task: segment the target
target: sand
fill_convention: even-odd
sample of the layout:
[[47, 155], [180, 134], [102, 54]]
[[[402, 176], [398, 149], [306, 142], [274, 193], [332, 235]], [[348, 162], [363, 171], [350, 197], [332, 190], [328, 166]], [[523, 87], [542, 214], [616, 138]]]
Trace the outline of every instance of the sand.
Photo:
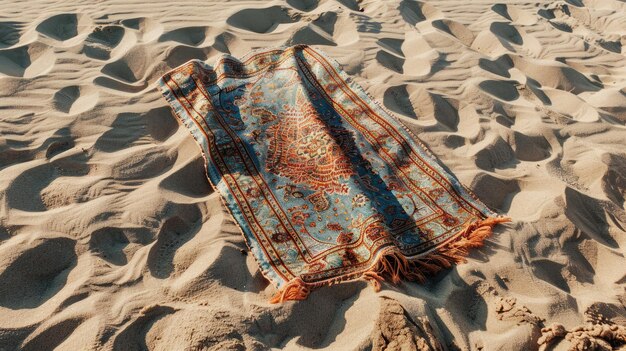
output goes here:
[[[0, 2], [0, 34], [0, 350], [260, 350], [285, 348], [291, 350], [534, 350], [553, 336], [549, 349], [566, 350], [587, 341], [603, 347], [626, 326], [626, 128], [626, 3], [614, 0], [518, 1], [467, 0], [419, 1], [290, 0], [282, 1], [162, 1], [146, 4], [135, 0]], [[499, 228], [484, 247], [473, 252], [467, 263], [441, 274], [424, 285], [408, 283], [376, 292], [362, 281], [319, 289], [305, 301], [272, 305], [267, 302], [276, 289], [262, 277], [233, 220], [205, 180], [200, 151], [184, 127], [179, 126], [154, 83], [166, 71], [195, 57], [212, 63], [222, 52], [240, 56], [255, 48], [306, 43], [334, 56], [349, 74], [423, 140], [442, 161], [487, 204], [514, 221]], [[601, 338], [588, 326], [612, 326]]]

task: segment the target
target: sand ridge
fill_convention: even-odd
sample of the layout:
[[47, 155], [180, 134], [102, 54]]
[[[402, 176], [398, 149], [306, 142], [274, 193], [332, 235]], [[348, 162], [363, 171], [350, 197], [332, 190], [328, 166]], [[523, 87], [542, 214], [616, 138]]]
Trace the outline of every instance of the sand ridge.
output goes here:
[[[626, 324], [625, 200], [626, 194], [626, 3], [616, 0], [516, 1], [300, 0], [195, 2], [84, 1], [79, 4], [52, 0], [35, 0], [19, 4], [0, 0], [0, 222], [0, 350], [214, 350], [319, 349], [336, 350], [403, 349], [486, 350], [538, 350], [540, 341], [565, 351], [580, 339], [592, 340], [594, 333], [578, 326]], [[270, 305], [267, 301], [276, 290], [262, 277], [233, 220], [205, 180], [201, 152], [184, 127], [179, 126], [154, 84], [159, 75], [193, 58], [213, 62], [220, 54], [243, 55], [253, 48], [309, 43], [333, 56], [355, 80], [421, 138], [442, 161], [489, 206], [515, 220], [497, 231], [485, 247], [472, 253], [469, 262], [440, 275], [425, 285], [388, 286], [378, 295], [362, 281], [322, 288], [303, 302]]]

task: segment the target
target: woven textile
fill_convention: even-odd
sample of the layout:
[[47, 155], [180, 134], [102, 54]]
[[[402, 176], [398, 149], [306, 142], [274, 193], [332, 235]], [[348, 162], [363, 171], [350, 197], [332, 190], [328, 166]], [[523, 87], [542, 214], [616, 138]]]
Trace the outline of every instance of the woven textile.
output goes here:
[[279, 289], [272, 302], [306, 298], [313, 287], [346, 280], [367, 279], [378, 289], [382, 281], [398, 282], [402, 279], [422, 281], [424, 277], [462, 260], [468, 249], [480, 245], [496, 223], [504, 221], [471, 195], [397, 119], [381, 107], [342, 71], [337, 63], [319, 51], [303, 45], [292, 47], [255, 51], [240, 60], [224, 55], [211, 67], [200, 61], [191, 61], [164, 75], [159, 82], [163, 94], [182, 123], [187, 127], [202, 149], [209, 181], [220, 194], [241, 230], [264, 275]]

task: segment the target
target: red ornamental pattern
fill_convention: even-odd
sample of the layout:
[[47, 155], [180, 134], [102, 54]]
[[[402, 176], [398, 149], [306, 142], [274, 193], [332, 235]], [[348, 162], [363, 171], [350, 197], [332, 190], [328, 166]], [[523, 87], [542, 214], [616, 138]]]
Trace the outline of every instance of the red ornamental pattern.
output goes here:
[[308, 186], [313, 189], [323, 191], [327, 193], [347, 193], [348, 189], [345, 183], [340, 181], [355, 174], [353, 168], [344, 148], [349, 144], [350, 136], [349, 132], [341, 130], [328, 131], [328, 124], [324, 123], [312, 103], [307, 100], [302, 92], [298, 91], [295, 104], [286, 107], [278, 123], [268, 128], [267, 133], [269, 144], [266, 166], [268, 171], [288, 178], [294, 183]]

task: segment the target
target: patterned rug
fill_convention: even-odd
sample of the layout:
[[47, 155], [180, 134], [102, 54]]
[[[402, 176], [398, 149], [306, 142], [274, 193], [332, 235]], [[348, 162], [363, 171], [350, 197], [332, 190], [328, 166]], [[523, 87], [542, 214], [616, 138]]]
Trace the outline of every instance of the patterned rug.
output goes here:
[[364, 279], [370, 281], [378, 291], [383, 281], [399, 283], [402, 279], [423, 282], [426, 276], [462, 261], [470, 248], [479, 247], [494, 225], [508, 220], [497, 216], [470, 193], [438, 161], [397, 119], [379, 105], [326, 55], [307, 46], [299, 46], [255, 51], [240, 60], [227, 55], [219, 59], [213, 68], [200, 61], [193, 60], [164, 75], [159, 82], [163, 94], [202, 149], [209, 181], [219, 193], [239, 226], [262, 272], [279, 290], [270, 302], [305, 299], [313, 288], [342, 281]]

